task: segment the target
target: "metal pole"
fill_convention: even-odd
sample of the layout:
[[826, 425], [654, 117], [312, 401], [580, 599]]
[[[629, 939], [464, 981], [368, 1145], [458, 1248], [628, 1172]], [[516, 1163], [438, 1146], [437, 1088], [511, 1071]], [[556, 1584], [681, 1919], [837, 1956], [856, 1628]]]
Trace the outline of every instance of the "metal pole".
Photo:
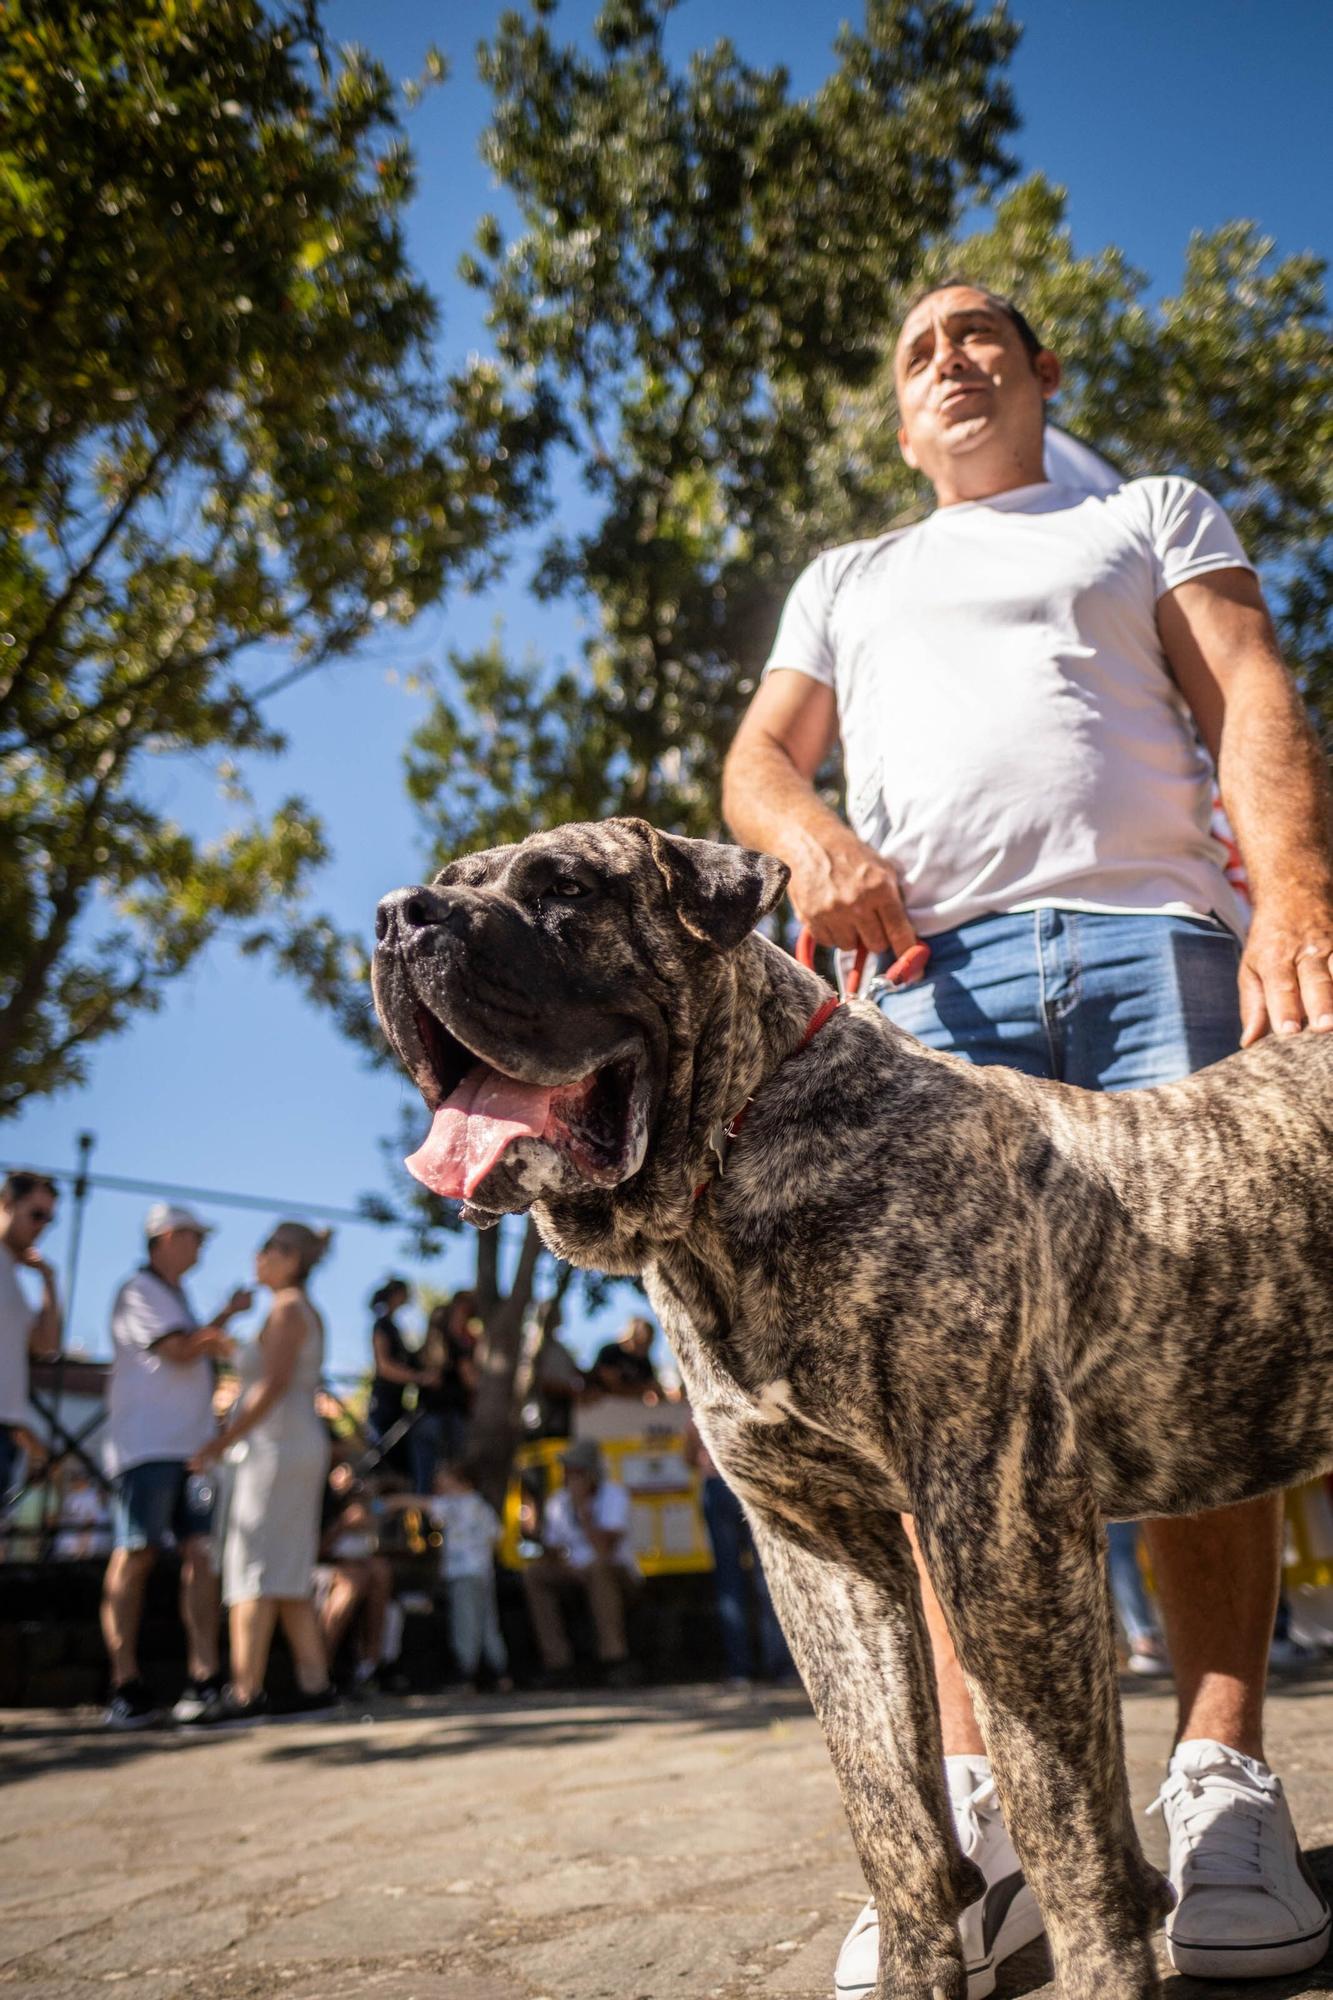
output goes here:
[[41, 1551], [43, 1557], [48, 1553], [54, 1524], [59, 1512], [56, 1506], [55, 1458], [68, 1455], [59, 1449], [58, 1440], [62, 1432], [62, 1401], [67, 1341], [72, 1330], [73, 1311], [85, 1207], [89, 1191], [88, 1166], [95, 1143], [95, 1134], [85, 1131], [77, 1135], [78, 1160], [72, 1189], [74, 1206], [66, 1264], [62, 1335], [56, 1359], [51, 1418], [51, 1440], [53, 1453], [44, 1490], [42, 1513], [43, 1529]]
[[85, 1206], [89, 1191], [88, 1169], [91, 1155], [96, 1142], [94, 1133], [85, 1131], [77, 1134], [78, 1162], [73, 1187], [74, 1210], [67, 1259], [64, 1310], [66, 1335], [71, 1329]]

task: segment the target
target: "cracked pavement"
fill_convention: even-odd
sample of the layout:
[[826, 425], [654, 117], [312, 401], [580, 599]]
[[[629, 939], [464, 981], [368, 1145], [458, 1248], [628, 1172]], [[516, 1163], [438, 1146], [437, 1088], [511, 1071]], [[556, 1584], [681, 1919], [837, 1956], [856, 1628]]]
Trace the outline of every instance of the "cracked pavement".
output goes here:
[[[0, 1740], [0, 1991], [33, 2000], [85, 2000], [122, 1989], [140, 2000], [363, 2000], [829, 2000], [836, 1949], [864, 1895], [821, 1736], [799, 1690], [736, 1696], [713, 1688], [678, 1687], [605, 1696], [380, 1699], [326, 1723], [275, 1724], [247, 1733], [102, 1735], [91, 1713], [8, 1712]], [[1333, 1864], [1333, 1677], [1290, 1679], [1273, 1690], [1269, 1757], [1284, 1778], [1307, 1850], [1326, 1884]], [[1126, 1688], [1126, 1728], [1136, 1806], [1152, 1798], [1170, 1740], [1173, 1703], [1161, 1687]], [[1234, 1985], [1167, 1977], [1167, 2000], [1289, 2000], [1333, 1992], [1333, 1964], [1299, 1979]], [[1006, 1963], [999, 1994], [1054, 1996], [1039, 1945]], [[1150, 1857], [1165, 1859], [1160, 1818], [1141, 1827]]]

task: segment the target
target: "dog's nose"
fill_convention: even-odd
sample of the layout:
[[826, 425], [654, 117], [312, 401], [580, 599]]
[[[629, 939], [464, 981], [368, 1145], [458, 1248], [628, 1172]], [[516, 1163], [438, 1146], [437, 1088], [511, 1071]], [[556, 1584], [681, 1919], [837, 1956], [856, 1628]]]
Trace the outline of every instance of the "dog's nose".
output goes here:
[[377, 908], [375, 933], [377, 944], [406, 943], [411, 937], [446, 920], [450, 909], [447, 899], [429, 887], [418, 885], [396, 890], [383, 898]]

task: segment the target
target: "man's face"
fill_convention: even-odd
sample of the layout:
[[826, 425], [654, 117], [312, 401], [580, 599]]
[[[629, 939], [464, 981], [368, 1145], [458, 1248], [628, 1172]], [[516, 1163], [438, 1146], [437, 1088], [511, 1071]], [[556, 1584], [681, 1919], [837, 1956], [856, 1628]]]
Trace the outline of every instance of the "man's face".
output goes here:
[[174, 1281], [184, 1276], [198, 1261], [203, 1243], [203, 1236], [194, 1229], [179, 1228], [168, 1231], [153, 1240], [153, 1262], [167, 1278]]
[[911, 309], [895, 349], [895, 381], [900, 413], [899, 443], [906, 461], [937, 483], [954, 459], [997, 445], [1011, 454], [1039, 455], [1044, 401], [1059, 386], [1059, 363], [1051, 353], [1030, 356], [1012, 319], [977, 289], [958, 285], [930, 295]]
[[9, 1248], [17, 1255], [30, 1250], [53, 1219], [55, 1210], [55, 1198], [48, 1190], [38, 1187], [16, 1201], [5, 1201], [4, 1207], [8, 1222], [5, 1237]]

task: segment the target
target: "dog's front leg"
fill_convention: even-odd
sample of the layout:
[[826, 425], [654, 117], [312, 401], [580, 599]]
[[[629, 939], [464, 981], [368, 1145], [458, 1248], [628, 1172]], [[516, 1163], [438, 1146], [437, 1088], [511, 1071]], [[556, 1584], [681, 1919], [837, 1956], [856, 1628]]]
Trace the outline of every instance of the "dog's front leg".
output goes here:
[[977, 1870], [959, 1851], [944, 1782], [939, 1722], [925, 1626], [911, 1554], [898, 1515], [865, 1499], [864, 1487], [815, 1496], [799, 1528], [789, 1515], [750, 1506], [752, 1525], [779, 1616], [824, 1730], [856, 1847], [880, 1918], [879, 2000], [966, 2000], [967, 1982], [955, 1918], [985, 1887]]
[[1171, 1905], [1170, 1889], [1144, 1859], [1133, 1822], [1126, 1777], [1102, 1525], [1086, 1487], [1075, 1477], [1044, 1471], [1041, 1479], [1011, 1465], [1006, 1478], [956, 1461], [915, 1515], [918, 1534], [972, 1694], [1011, 1836], [1046, 1921], [1061, 2000], [1149, 2000], [1160, 1992], [1150, 1934]]

